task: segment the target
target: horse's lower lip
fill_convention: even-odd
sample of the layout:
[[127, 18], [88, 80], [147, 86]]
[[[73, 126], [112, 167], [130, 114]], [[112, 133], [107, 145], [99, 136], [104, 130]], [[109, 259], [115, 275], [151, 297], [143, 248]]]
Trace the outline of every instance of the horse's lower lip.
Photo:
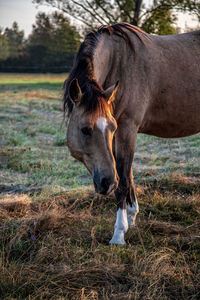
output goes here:
[[116, 185], [115, 187], [115, 184], [111, 184], [109, 187], [109, 189], [108, 189], [106, 194], [109, 195], [107, 194], [111, 193], [114, 188], [115, 190]]
[[104, 195], [107, 195], [111, 193], [116, 187], [116, 185], [115, 184], [111, 184], [108, 189], [109, 190], [105, 190], [101, 189], [99, 190], [97, 185], [95, 183], [94, 186], [97, 193]]

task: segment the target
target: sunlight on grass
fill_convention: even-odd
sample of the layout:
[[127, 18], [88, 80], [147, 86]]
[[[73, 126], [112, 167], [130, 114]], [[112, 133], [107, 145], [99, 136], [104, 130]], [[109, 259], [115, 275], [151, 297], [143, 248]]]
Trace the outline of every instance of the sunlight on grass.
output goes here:
[[67, 78], [67, 74], [22, 74], [4, 73], [0, 73], [0, 85], [2, 84], [6, 85], [6, 84], [10, 85], [15, 84], [25, 84], [23, 83], [30, 84], [48, 83], [52, 84], [61, 83], [63, 84], [64, 80]]

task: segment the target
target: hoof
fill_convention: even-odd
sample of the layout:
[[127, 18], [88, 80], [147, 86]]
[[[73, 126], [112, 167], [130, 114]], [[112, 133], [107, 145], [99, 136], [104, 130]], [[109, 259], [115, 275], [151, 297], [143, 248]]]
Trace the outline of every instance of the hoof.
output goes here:
[[124, 239], [121, 239], [113, 237], [110, 241], [109, 244], [125, 245], [126, 245], [126, 243]]
[[135, 227], [136, 225], [135, 217], [134, 219], [131, 215], [129, 218], [128, 216], [128, 223], [129, 227]]

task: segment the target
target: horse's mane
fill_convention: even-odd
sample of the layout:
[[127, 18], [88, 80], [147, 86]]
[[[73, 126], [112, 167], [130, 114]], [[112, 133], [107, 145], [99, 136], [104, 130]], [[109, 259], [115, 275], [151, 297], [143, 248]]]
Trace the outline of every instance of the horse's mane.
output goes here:
[[136, 35], [139, 40], [143, 43], [143, 37], [148, 38], [150, 37], [144, 31], [139, 28], [128, 23], [118, 23], [110, 26], [104, 26], [106, 25], [101, 26], [98, 30], [99, 33], [106, 32], [110, 34], [108, 35], [112, 35], [114, 34], [119, 36], [126, 40], [130, 45], [132, 49], [134, 52], [135, 54], [135, 48], [133, 43], [130, 37], [124, 29], [128, 29], [128, 30]]
[[97, 47], [100, 36], [104, 33], [108, 33], [110, 35], [114, 34], [121, 37], [128, 42], [132, 49], [135, 54], [134, 45], [129, 36], [126, 29], [135, 34], [139, 40], [143, 43], [142, 37], [149, 37], [146, 33], [137, 27], [126, 23], [118, 23], [110, 26], [101, 26], [98, 30], [94, 30], [85, 36], [85, 40], [82, 42], [75, 60], [74, 66], [68, 78], [64, 84], [64, 97], [63, 102], [64, 114], [67, 110], [69, 116], [73, 108], [73, 104], [69, 97], [68, 93], [69, 87], [70, 82], [75, 78], [77, 78], [82, 91], [83, 95], [81, 103], [84, 107], [85, 112], [93, 114], [106, 115], [109, 110], [109, 106], [106, 101], [102, 94], [104, 89], [99, 85], [94, 77], [93, 61], [93, 57], [94, 51]]

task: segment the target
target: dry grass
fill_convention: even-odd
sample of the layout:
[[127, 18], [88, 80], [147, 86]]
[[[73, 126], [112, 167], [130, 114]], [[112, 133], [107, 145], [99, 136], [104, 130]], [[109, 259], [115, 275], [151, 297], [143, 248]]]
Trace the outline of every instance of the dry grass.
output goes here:
[[[199, 217], [200, 213], [200, 199], [199, 194], [190, 195], [186, 194], [177, 196], [169, 192], [162, 194], [157, 190], [137, 188], [141, 208], [137, 227], [129, 231], [126, 237], [127, 243], [125, 247], [107, 245], [112, 235], [115, 213], [114, 197], [102, 197], [90, 192], [64, 193], [46, 199], [44, 195], [40, 195], [34, 202], [26, 195], [14, 196], [6, 195], [0, 202], [0, 213], [1, 219], [0, 232], [1, 254], [0, 277], [0, 291], [3, 299], [83, 299], [200, 299], [200, 266], [199, 262], [200, 254], [200, 237], [199, 233], [200, 225]], [[169, 217], [166, 222], [166, 213]], [[161, 214], [155, 214], [159, 210]]]
[[24, 194], [20, 195], [5, 195], [1, 197], [0, 198], [0, 208], [5, 210], [9, 212], [13, 212], [16, 213], [16, 211], [26, 211], [26, 209], [30, 207], [31, 199], [27, 195], [23, 195]]

